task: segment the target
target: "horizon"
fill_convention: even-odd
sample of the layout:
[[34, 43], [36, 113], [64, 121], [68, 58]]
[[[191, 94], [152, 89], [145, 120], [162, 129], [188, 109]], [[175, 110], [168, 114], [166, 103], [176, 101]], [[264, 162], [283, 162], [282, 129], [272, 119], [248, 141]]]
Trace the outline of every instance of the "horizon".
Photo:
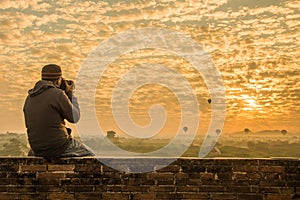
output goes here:
[[[300, 108], [300, 67], [299, 15], [300, 3], [296, 0], [282, 0], [274, 2], [262, 2], [258, 0], [232, 1], [227, 0], [197, 1], [180, 1], [173, 0], [152, 2], [136, 1], [121, 1], [81, 2], [44, 2], [0, 1], [1, 25], [0, 42], [1, 49], [0, 88], [2, 92], [0, 99], [0, 133], [9, 131], [26, 133], [22, 110], [27, 93], [40, 78], [41, 67], [49, 63], [55, 63], [61, 66], [65, 78], [75, 80], [87, 56], [101, 43], [122, 32], [147, 27], [158, 27], [180, 32], [190, 37], [204, 49], [219, 72], [224, 86], [226, 98], [226, 116], [222, 135], [231, 134], [248, 128], [254, 132], [270, 129], [285, 130], [299, 134]], [[114, 88], [122, 76], [133, 68], [145, 64], [162, 64], [181, 74], [190, 84], [198, 101], [200, 123], [188, 125], [197, 127], [197, 134], [205, 134], [209, 126], [212, 109], [212, 105], [206, 101], [211, 97], [203, 76], [185, 59], [170, 52], [154, 49], [141, 49], [120, 56], [110, 64], [99, 80], [94, 99], [98, 122], [104, 135], [109, 129], [124, 134], [115, 122], [111, 109], [111, 101]], [[148, 112], [152, 105], [158, 103], [164, 107], [168, 115], [166, 122], [158, 134], [162, 136], [182, 131], [180, 123], [180, 103], [172, 91], [160, 85], [149, 84], [139, 88], [130, 97], [129, 111], [134, 122], [141, 126], [145, 126], [151, 122]], [[161, 75], [160, 71], [151, 71], [144, 79]], [[86, 98], [80, 98], [79, 104], [84, 105]], [[77, 134], [76, 126], [68, 124], [73, 130]], [[167, 79], [173, 79], [167, 74], [162, 74]], [[86, 76], [86, 85], [90, 80]], [[186, 91], [180, 91], [183, 97]], [[214, 74], [209, 77], [214, 80]], [[81, 120], [86, 120], [84, 114]]]

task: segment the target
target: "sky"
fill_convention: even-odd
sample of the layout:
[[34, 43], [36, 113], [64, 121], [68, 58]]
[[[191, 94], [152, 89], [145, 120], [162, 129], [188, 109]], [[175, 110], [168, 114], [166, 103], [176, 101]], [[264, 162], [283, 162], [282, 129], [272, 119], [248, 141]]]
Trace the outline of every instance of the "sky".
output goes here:
[[[219, 72], [224, 86], [226, 98], [226, 115], [223, 132], [228, 133], [241, 131], [247, 128], [253, 131], [283, 129], [299, 134], [300, 105], [300, 2], [296, 0], [184, 0], [139, 0], [75, 1], [71, 0], [61, 1], [22, 1], [0, 0], [0, 7], [0, 91], [0, 132], [26, 132], [22, 109], [28, 91], [40, 78], [40, 69], [48, 63], [56, 63], [62, 67], [64, 77], [75, 80], [89, 54], [103, 42], [120, 33], [141, 28], [156, 27], [178, 32], [190, 37], [207, 53]], [[111, 130], [121, 131], [115, 122], [112, 113], [111, 102], [114, 89], [121, 77], [135, 67], [148, 63], [165, 65], [176, 71], [188, 80], [198, 100], [200, 116], [199, 132], [206, 130], [209, 123], [212, 107], [207, 101], [210, 96], [205, 80], [186, 59], [166, 51], [155, 49], [141, 49], [121, 56], [112, 62], [101, 76], [94, 96], [86, 96], [78, 99], [82, 106], [89, 97], [94, 99], [98, 122], [104, 131]], [[154, 84], [147, 84], [137, 89], [129, 99], [130, 115], [136, 123], [144, 126], [151, 122], [148, 111], [152, 104], [162, 104], [168, 114], [165, 126], [162, 130], [169, 133], [176, 132], [179, 126], [181, 113], [180, 104], [172, 91], [165, 86]], [[160, 71], [153, 70], [145, 74], [145, 78], [159, 75]], [[174, 79], [167, 74], [161, 75], [162, 79]], [[90, 80], [86, 75], [86, 85]]]

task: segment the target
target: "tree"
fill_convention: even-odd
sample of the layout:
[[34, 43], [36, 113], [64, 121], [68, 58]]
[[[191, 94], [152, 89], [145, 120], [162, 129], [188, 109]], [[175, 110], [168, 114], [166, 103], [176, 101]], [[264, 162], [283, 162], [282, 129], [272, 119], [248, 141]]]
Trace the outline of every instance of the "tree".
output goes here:
[[250, 131], [250, 129], [246, 128], [245, 127], [244, 131], [247, 135]]
[[281, 134], [286, 135], [287, 134], [287, 130], [281, 130]]
[[116, 132], [112, 131], [107, 131], [107, 136], [106, 137], [110, 139], [117, 137], [116, 136]]

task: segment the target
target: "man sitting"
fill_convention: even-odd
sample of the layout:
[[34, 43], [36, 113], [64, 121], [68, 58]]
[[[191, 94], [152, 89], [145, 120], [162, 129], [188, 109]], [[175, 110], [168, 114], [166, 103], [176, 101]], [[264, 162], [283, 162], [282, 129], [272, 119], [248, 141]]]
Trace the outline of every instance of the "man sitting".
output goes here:
[[76, 98], [73, 93], [74, 87], [74, 81], [67, 81], [62, 78], [62, 72], [60, 67], [54, 64], [50, 64], [43, 67], [41, 76], [42, 80], [39, 80], [35, 85], [33, 89], [29, 90], [23, 109], [28, 139], [31, 149], [28, 155], [31, 156], [39, 156], [47, 158], [72, 157], [77, 156], [93, 156], [95, 155], [90, 148], [83, 144], [79, 141], [71, 137], [71, 129], [65, 127], [65, 119], [71, 123], [79, 122], [80, 114], [79, 106]]

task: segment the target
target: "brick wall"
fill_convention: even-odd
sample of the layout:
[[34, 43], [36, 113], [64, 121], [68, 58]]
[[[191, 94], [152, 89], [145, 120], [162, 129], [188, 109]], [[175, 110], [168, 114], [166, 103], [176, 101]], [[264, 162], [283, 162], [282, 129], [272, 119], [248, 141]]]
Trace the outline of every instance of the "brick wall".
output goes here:
[[[115, 199], [119, 200], [142, 199], [222, 199], [267, 200], [277, 200], [300, 199], [300, 159], [212, 159], [180, 158], [167, 167], [152, 172], [144, 173], [136, 173], [120, 172], [104, 165], [94, 158], [61, 159], [48, 161], [41, 158], [27, 157], [13, 158], [3, 157], [0, 160], [0, 199], [83, 199]], [[147, 166], [147, 159], [140, 158], [134, 160], [137, 166], [140, 163]], [[112, 159], [116, 162], [119, 162], [122, 166], [124, 159]]]

